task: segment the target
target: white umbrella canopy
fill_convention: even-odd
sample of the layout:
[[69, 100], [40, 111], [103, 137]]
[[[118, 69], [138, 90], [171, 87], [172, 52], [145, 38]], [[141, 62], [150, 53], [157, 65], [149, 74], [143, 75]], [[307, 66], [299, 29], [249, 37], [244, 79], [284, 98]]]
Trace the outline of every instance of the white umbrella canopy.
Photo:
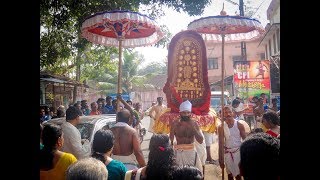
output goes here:
[[225, 42], [231, 43], [234, 42], [244, 42], [256, 40], [262, 36], [265, 30], [259, 21], [255, 19], [239, 16], [209, 16], [207, 17], [201, 18], [193, 21], [188, 25], [188, 29], [196, 31], [201, 34], [205, 41], [210, 42], [222, 42], [222, 34], [225, 35], [224, 38]]
[[[210, 16], [201, 18], [193, 21], [188, 24], [188, 30], [193, 30], [201, 34], [203, 38], [206, 42], [213, 42], [217, 43], [222, 42], [222, 50], [221, 73], [221, 92], [224, 92], [224, 43], [227, 42], [229, 43], [234, 42], [241, 42], [252, 41], [261, 37], [264, 33], [264, 28], [258, 20], [240, 16], [230, 16], [226, 15], [226, 12], [222, 10], [220, 13], [220, 16]], [[224, 108], [223, 93], [221, 93], [221, 124], [223, 130], [224, 128]], [[224, 146], [224, 133], [222, 133], [222, 146]], [[224, 179], [224, 169], [222, 169], [222, 179]], [[222, 147], [221, 152], [224, 157], [224, 150]]]
[[[81, 28], [82, 36], [92, 43], [99, 44], [106, 46], [119, 46], [119, 54], [118, 77], [118, 88], [117, 92], [118, 94], [122, 93], [121, 89], [122, 63], [122, 47], [129, 48], [144, 46], [148, 46], [157, 43], [164, 35], [155, 21], [149, 17], [145, 15], [139, 13], [126, 10], [117, 10], [113, 11], [100, 12], [88, 17], [83, 23]], [[119, 103], [117, 103], [117, 113], [119, 110]]]
[[96, 44], [100, 44], [106, 46], [118, 46], [120, 39], [122, 42], [122, 47], [126, 48], [131, 47], [148, 46], [157, 43], [163, 37], [163, 33], [161, 32], [160, 28], [154, 20], [145, 15], [139, 13], [126, 10], [116, 10], [114, 11], [100, 12], [93, 15], [87, 18], [83, 23], [81, 28], [82, 32], [82, 36], [91, 42]]

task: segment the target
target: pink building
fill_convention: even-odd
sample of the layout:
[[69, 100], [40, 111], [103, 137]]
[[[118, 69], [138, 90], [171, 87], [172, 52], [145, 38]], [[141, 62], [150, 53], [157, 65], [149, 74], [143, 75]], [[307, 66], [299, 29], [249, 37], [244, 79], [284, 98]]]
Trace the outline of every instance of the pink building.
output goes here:
[[[221, 64], [222, 48], [221, 43], [214, 43], [210, 44], [206, 44], [207, 48], [208, 68], [208, 74], [210, 87], [214, 90], [220, 90], [221, 86]], [[233, 73], [233, 61], [242, 61], [241, 52], [241, 43], [226, 43], [224, 47], [225, 74], [225, 81], [226, 89], [233, 95], [232, 79]], [[253, 60], [266, 60], [264, 49], [264, 47], [258, 47], [260, 40], [249, 42], [246, 43], [246, 52], [248, 61]]]

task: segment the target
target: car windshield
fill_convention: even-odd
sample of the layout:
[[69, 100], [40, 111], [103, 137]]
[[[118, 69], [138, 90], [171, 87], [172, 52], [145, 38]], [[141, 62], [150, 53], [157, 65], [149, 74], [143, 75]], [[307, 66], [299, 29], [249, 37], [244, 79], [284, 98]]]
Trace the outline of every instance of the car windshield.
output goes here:
[[[210, 105], [217, 113], [221, 108], [221, 98], [219, 97], [211, 97], [210, 100]], [[227, 98], [224, 98], [224, 105], [227, 105], [228, 103]]]
[[86, 139], [90, 140], [91, 135], [93, 130], [93, 124], [87, 123], [82, 123], [80, 124], [79, 124], [76, 126], [78, 130], [79, 130], [81, 135], [81, 139]]
[[221, 103], [220, 102], [220, 98], [211, 98], [211, 106], [214, 107], [218, 107]]
[[[216, 108], [220, 106], [221, 106], [221, 98], [219, 97], [211, 97], [211, 107]], [[228, 104], [226, 98], [223, 100], [225, 100], [224, 103], [224, 105], [227, 105]]]

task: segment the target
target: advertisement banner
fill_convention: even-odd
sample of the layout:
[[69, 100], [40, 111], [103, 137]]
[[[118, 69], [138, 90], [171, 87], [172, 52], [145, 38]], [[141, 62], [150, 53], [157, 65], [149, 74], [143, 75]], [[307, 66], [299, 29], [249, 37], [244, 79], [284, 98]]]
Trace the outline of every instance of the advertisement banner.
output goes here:
[[[123, 100], [127, 101], [127, 100], [131, 99], [132, 100], [132, 98], [130, 98], [129, 94], [127, 93], [122, 93], [121, 95]], [[112, 98], [112, 100], [117, 99], [117, 93], [112, 93], [105, 95], [107, 96], [111, 96]]]
[[249, 101], [255, 96], [261, 97], [260, 96], [261, 93], [265, 93], [268, 100], [270, 100], [270, 64], [269, 60], [263, 60], [259, 61], [234, 61], [234, 83], [235, 95], [240, 98], [244, 100], [246, 106], [250, 108], [244, 114], [253, 114], [252, 104]]

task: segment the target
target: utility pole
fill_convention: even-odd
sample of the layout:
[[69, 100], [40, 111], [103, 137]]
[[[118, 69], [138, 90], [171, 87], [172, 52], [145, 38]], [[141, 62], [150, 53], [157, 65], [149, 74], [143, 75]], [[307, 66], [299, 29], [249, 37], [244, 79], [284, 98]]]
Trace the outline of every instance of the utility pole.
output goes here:
[[[241, 42], [241, 53], [242, 59], [243, 61], [247, 61], [246, 47], [246, 43], [245, 42]], [[239, 6], [240, 16], [244, 16], [244, 5], [243, 0], [239, 0]]]
[[[239, 4], [231, 0], [225, 0], [228, 2], [234, 5], [235, 5], [239, 6], [240, 16], [244, 16], [244, 4], [243, 0], [239, 0]], [[246, 47], [246, 43], [245, 42], [241, 42], [241, 53], [242, 61], [247, 61]]]
[[[246, 47], [246, 43], [245, 42], [241, 42], [241, 51], [242, 61], [247, 61]], [[240, 16], [243, 16], [244, 18], [244, 5], [243, 0], [239, 0], [239, 6]], [[246, 88], [246, 100], [249, 96], [249, 90], [247, 85]]]
[[[244, 4], [243, 0], [239, 0], [239, 4], [231, 0], [225, 0], [228, 2], [234, 5], [237, 5], [239, 8], [240, 16], [244, 16]], [[246, 47], [246, 43], [245, 42], [241, 42], [241, 60], [243, 61], [247, 61]], [[246, 88], [246, 93], [248, 97], [248, 85]]]

